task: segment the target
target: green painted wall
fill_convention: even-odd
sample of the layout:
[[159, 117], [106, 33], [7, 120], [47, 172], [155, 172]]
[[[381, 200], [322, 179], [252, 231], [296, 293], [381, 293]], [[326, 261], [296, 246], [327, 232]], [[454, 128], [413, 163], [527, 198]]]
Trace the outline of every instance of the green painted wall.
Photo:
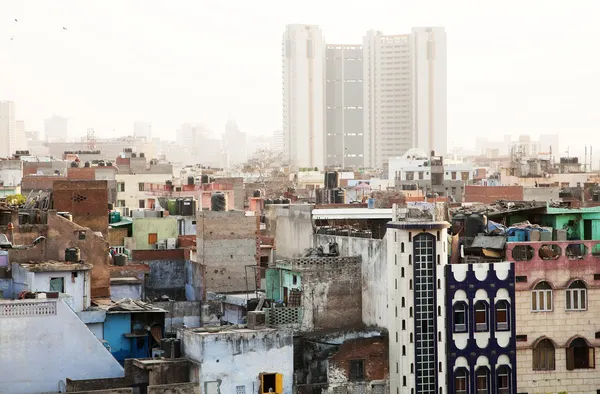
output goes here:
[[[288, 287], [288, 294], [293, 289], [301, 290], [301, 277], [300, 273], [292, 271], [279, 269], [267, 269], [265, 276], [267, 289], [266, 290], [266, 297], [277, 301], [282, 300], [284, 295], [283, 288]], [[296, 281], [294, 284], [294, 276]]]
[[148, 235], [151, 233], [156, 233], [158, 240], [169, 238], [177, 238], [178, 236], [177, 219], [168, 217], [166, 218], [134, 218], [132, 226], [132, 236], [135, 241], [135, 245], [136, 249], [153, 249], [153, 245], [148, 244]]

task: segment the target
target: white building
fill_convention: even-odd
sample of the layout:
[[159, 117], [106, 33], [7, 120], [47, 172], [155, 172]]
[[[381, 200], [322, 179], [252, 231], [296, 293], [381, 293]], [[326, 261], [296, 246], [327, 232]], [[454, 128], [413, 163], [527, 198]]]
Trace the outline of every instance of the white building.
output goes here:
[[[393, 220], [387, 224], [388, 270], [388, 306], [390, 392], [399, 394], [428, 393], [447, 393], [446, 370], [446, 338], [445, 327], [446, 321], [444, 269], [447, 263], [447, 229], [450, 225], [444, 221], [435, 221], [438, 217], [436, 204], [430, 204], [429, 209], [431, 220], [411, 219], [411, 210], [394, 207]], [[423, 212], [415, 216], [424, 216]]]
[[447, 131], [446, 52], [446, 35], [444, 27], [420, 27], [412, 29], [411, 39], [412, 55], [413, 96], [415, 139], [414, 146], [429, 152], [434, 150], [436, 155], [445, 155], [447, 151]]
[[317, 167], [322, 169], [324, 164], [324, 104], [325, 42], [319, 27], [314, 25], [288, 25], [283, 36], [282, 49], [283, 73], [283, 116], [284, 148], [285, 158], [298, 167]]
[[283, 130], [277, 130], [273, 132], [273, 133], [271, 145], [271, 150], [275, 153], [282, 153], [283, 155], [284, 149], [284, 135]]
[[9, 157], [13, 154], [14, 136], [16, 127], [15, 114], [15, 104], [11, 101], [0, 101], [0, 157]]
[[384, 35], [380, 32], [371, 29], [363, 39], [363, 64], [364, 88], [363, 92], [364, 120], [364, 145], [365, 165], [372, 167], [382, 168], [383, 164], [389, 157], [400, 156], [413, 146], [413, 114], [411, 62], [411, 35]]
[[178, 156], [183, 164], [199, 164], [215, 167], [221, 166], [222, 156], [221, 141], [213, 137], [212, 133], [204, 125], [195, 123], [187, 123], [182, 125], [177, 131]]
[[45, 120], [45, 136], [46, 142], [54, 142], [65, 141], [68, 137], [68, 130], [67, 126], [68, 122], [68, 119], [57, 115], [53, 115], [52, 117]]
[[178, 336], [181, 340], [183, 356], [195, 363], [196, 367], [191, 373], [193, 380], [198, 382], [203, 393], [207, 394], [230, 393], [267, 393], [292, 394], [294, 354], [293, 349], [293, 336], [291, 331], [268, 328], [254, 330], [250, 329], [232, 329], [218, 331], [201, 329], [185, 329], [178, 331]]
[[326, 108], [325, 141], [325, 165], [333, 167], [358, 167], [364, 165], [363, 116], [363, 50], [361, 45], [326, 45], [326, 95], [325, 104]]
[[28, 143], [25, 128], [25, 122], [21, 120], [17, 120], [15, 123], [15, 131], [13, 136], [11, 140], [12, 144], [11, 149], [11, 154], [13, 154], [18, 150], [28, 150]]
[[134, 122], [134, 132], [133, 134], [135, 138], [144, 138], [149, 141], [152, 137], [152, 130], [151, 124], [150, 122], [142, 121], [138, 121]]

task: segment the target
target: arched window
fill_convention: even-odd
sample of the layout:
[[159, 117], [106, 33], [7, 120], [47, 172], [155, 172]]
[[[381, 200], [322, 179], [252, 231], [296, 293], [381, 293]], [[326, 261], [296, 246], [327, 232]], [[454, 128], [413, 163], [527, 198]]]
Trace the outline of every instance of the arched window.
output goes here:
[[576, 280], [570, 285], [566, 291], [565, 309], [569, 311], [583, 311], [587, 309], [587, 290], [586, 286], [584, 282], [580, 280]]
[[531, 297], [531, 310], [534, 312], [541, 312], [552, 311], [553, 307], [553, 299], [552, 288], [548, 282], [543, 281], [537, 284], [532, 292]]
[[402, 242], [401, 245], [401, 253], [405, 253], [405, 249], [404, 242]]
[[595, 353], [593, 347], [589, 347], [586, 341], [582, 338], [575, 338], [570, 344], [566, 350], [567, 354], [567, 370], [595, 368]]
[[501, 300], [496, 303], [495, 309], [496, 323], [496, 331], [505, 331], [509, 330], [509, 303], [505, 300]]
[[479, 394], [488, 394], [489, 392], [489, 372], [487, 368], [485, 367], [480, 367], [476, 372], [476, 393]]
[[458, 394], [466, 394], [468, 391], [468, 376], [467, 372], [465, 368], [460, 368], [455, 371], [455, 380], [454, 384], [455, 388], [455, 393]]
[[475, 331], [479, 332], [483, 332], [488, 331], [488, 307], [486, 303], [482, 301], [478, 301], [474, 306], [475, 324]]
[[555, 370], [555, 348], [552, 342], [548, 339], [543, 339], [534, 347], [533, 352], [533, 370]]
[[507, 366], [503, 365], [497, 369], [497, 394], [510, 394], [510, 370]]
[[466, 303], [462, 302], [457, 302], [453, 307], [453, 318], [454, 332], [459, 333], [463, 332], [467, 332], [467, 307]]

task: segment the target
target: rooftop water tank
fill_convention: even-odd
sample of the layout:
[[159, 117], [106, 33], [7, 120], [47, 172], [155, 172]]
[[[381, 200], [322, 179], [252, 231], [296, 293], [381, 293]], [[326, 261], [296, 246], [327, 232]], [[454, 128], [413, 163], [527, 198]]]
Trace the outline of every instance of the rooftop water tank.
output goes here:
[[227, 209], [227, 195], [221, 192], [215, 192], [211, 197], [211, 210], [214, 211], [226, 211]]
[[65, 248], [65, 261], [77, 263], [81, 260], [80, 255], [80, 249], [75, 247]]

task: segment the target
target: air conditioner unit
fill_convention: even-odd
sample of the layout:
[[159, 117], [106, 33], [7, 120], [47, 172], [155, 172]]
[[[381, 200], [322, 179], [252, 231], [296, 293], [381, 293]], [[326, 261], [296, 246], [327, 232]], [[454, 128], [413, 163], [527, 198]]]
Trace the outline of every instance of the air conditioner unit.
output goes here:
[[176, 249], [177, 239], [175, 238], [169, 238], [167, 239], [166, 240], [166, 248], [169, 249]]

